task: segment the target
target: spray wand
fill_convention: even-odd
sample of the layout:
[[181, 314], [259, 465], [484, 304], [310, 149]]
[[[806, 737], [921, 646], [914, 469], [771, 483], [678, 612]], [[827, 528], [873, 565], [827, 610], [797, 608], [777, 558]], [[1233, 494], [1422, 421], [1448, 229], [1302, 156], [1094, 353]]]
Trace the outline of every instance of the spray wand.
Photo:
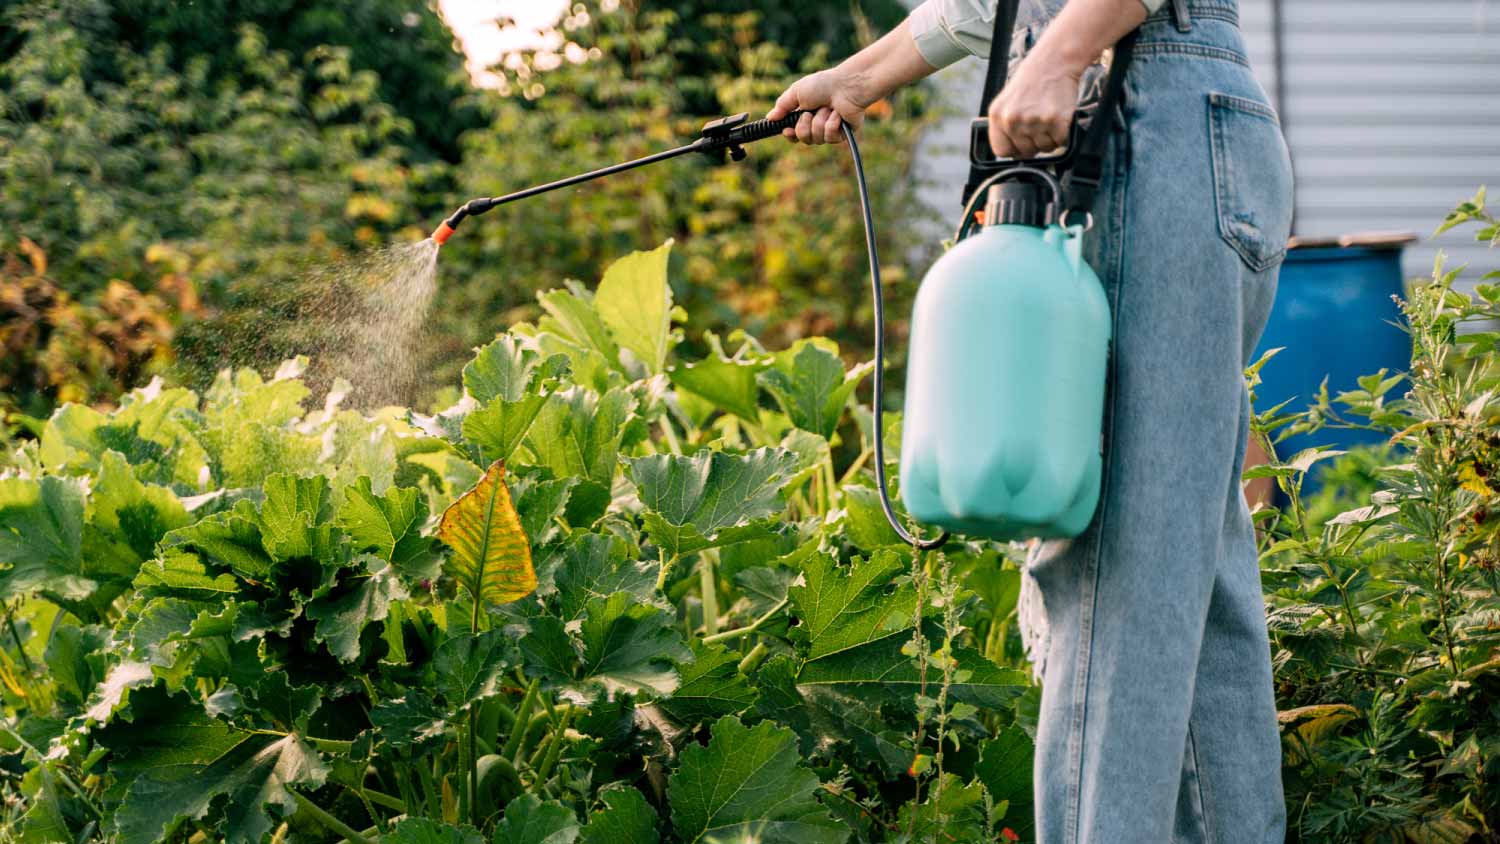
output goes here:
[[[764, 119], [749, 121], [747, 112], [719, 118], [704, 125], [698, 138], [688, 144], [629, 161], [616, 164], [501, 196], [476, 198], [462, 205], [437, 227], [430, 238], [440, 246], [448, 240], [465, 218], [482, 214], [501, 205], [693, 153], [701, 153], [718, 162], [743, 160], [746, 156], [745, 144], [778, 136], [786, 129], [794, 127], [804, 112], [796, 111], [776, 120]], [[878, 256], [868, 190], [860, 153], [853, 133], [847, 123], [840, 126], [855, 169], [867, 249], [875, 321], [873, 393], [872, 407], [874, 468], [882, 509], [889, 523], [900, 538], [917, 550], [929, 550], [942, 546], [950, 535], [945, 531], [934, 539], [922, 539], [909, 532], [898, 517], [889, 497], [885, 467], [883, 422], [884, 374], [884, 308]]]

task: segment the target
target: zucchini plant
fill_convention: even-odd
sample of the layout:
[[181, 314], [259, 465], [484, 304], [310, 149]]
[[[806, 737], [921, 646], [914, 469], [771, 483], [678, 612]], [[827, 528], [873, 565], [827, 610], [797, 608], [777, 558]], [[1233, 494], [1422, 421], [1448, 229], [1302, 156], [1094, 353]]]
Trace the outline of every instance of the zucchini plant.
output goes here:
[[39, 437], [8, 452], [0, 480], [0, 794], [0, 840], [35, 842], [505, 842], [827, 842], [1020, 840], [1031, 836], [1031, 740], [1037, 703], [1013, 625], [1019, 574], [1001, 546], [968, 542], [916, 558], [885, 524], [872, 478], [871, 419], [853, 401], [870, 365], [847, 365], [834, 344], [814, 337], [771, 352], [747, 335], [701, 336], [702, 356], [684, 355], [685, 318], [668, 285], [668, 245], [615, 262], [593, 292], [575, 284], [540, 294], [541, 318], [499, 334], [463, 368], [461, 400], [437, 412], [347, 410], [341, 384], [315, 401], [294, 360], [271, 375], [226, 370], [201, 394], [156, 382], [125, 395], [115, 411], [62, 406]]

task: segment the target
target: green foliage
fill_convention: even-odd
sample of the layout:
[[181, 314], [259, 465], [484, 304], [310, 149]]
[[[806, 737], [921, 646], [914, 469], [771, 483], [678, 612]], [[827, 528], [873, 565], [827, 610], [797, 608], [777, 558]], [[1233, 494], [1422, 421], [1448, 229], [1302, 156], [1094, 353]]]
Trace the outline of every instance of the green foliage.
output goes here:
[[[104, 405], [153, 376], [180, 367], [177, 380], [201, 387], [226, 365], [262, 368], [301, 353], [316, 357], [332, 342], [323, 316], [355, 312], [366, 281], [363, 252], [420, 237], [455, 205], [475, 195], [502, 193], [691, 140], [706, 119], [740, 111], [764, 111], [796, 74], [834, 62], [898, 23], [905, 11], [896, 0], [704, 3], [699, 0], [572, 4], [553, 35], [563, 43], [518, 55], [494, 73], [501, 90], [475, 88], [435, 3], [377, 0], [355, 4], [149, 0], [19, 0], [0, 12], [0, 218], [0, 280], [23, 285], [0, 299], [0, 411], [43, 418], [66, 401]], [[642, 242], [678, 241], [680, 291], [704, 329], [746, 324], [781, 341], [837, 330], [845, 348], [866, 348], [870, 314], [856, 290], [866, 273], [849, 165], [840, 151], [812, 151], [770, 142], [757, 145], [749, 162], [730, 167], [683, 159], [495, 212], [446, 247], [443, 271], [464, 284], [425, 329], [427, 342], [409, 351], [417, 368], [447, 384], [470, 347], [490, 338], [492, 326], [535, 315], [530, 294], [551, 279], [586, 276]], [[915, 261], [909, 170], [924, 97], [910, 93], [875, 110], [865, 145], [891, 281], [910, 278]], [[537, 408], [505, 402], [472, 421], [489, 461], [506, 458]], [[631, 323], [620, 344], [641, 366], [660, 368], [670, 309]], [[639, 306], [630, 284], [605, 283], [598, 315], [606, 322]], [[383, 385], [378, 399], [408, 404], [435, 386], [399, 379]], [[0, 436], [24, 433], [23, 419], [0, 422]], [[319, 369], [304, 376], [321, 392], [332, 378]], [[27, 269], [44, 253], [52, 268]]]
[[[1008, 626], [1012, 601], [986, 583], [1003, 549], [959, 543], [946, 558], [862, 546], [843, 511], [870, 489], [869, 455], [835, 468], [829, 438], [869, 451], [847, 389], [868, 367], [845, 368], [820, 339], [783, 356], [789, 367], [810, 348], [829, 374], [815, 390], [821, 433], [806, 431], [770, 385], [752, 381], [733, 409], [675, 390], [669, 373], [696, 365], [673, 328], [666, 248], [633, 256], [605, 274], [631, 294], [547, 293], [557, 315], [517, 327], [477, 350], [456, 404], [432, 416], [394, 409], [369, 416], [311, 400], [297, 360], [267, 379], [249, 370], [226, 372], [202, 394], [156, 383], [127, 395], [113, 412], [67, 404], [44, 423], [40, 440], [13, 450], [0, 483], [0, 759], [15, 772], [13, 826], [25, 841], [374, 841], [416, 844], [910, 841], [997, 835], [1030, 744], [1016, 711], [1026, 684]], [[537, 400], [544, 409], [496, 463], [489, 428], [466, 424], [499, 401], [515, 407]], [[746, 338], [736, 354], [775, 367], [781, 359]], [[949, 611], [924, 610], [927, 579], [936, 578]]]
[[[1303, 842], [1466, 842], [1486, 839], [1500, 823], [1500, 742], [1500, 672], [1495, 649], [1500, 606], [1500, 510], [1493, 479], [1500, 468], [1497, 346], [1500, 292], [1482, 281], [1472, 296], [1453, 289], [1459, 271], [1446, 271], [1440, 258], [1431, 282], [1415, 287], [1402, 307], [1412, 341], [1412, 365], [1405, 374], [1377, 373], [1359, 379], [1359, 389], [1320, 399], [1304, 413], [1275, 408], [1258, 413], [1253, 428], [1266, 442], [1283, 432], [1347, 425], [1375, 430], [1390, 438], [1387, 458], [1369, 451], [1340, 456], [1309, 451], [1253, 472], [1275, 478], [1291, 502], [1286, 511], [1262, 510], [1255, 515], [1262, 528], [1262, 563], [1285, 743], [1287, 799], [1295, 840]], [[1319, 462], [1332, 466], [1322, 477], [1342, 483], [1339, 496], [1303, 501], [1300, 480]], [[1483, 192], [1451, 214], [1446, 227], [1478, 219], [1482, 241], [1494, 238], [1494, 221], [1485, 215]]]

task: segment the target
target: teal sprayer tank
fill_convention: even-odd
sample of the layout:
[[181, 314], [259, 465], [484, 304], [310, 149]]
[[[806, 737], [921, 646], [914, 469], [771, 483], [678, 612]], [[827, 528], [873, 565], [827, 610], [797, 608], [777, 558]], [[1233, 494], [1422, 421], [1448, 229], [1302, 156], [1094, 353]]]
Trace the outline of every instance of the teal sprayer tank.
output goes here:
[[983, 227], [942, 255], [926, 274], [916, 298], [912, 320], [900, 467], [902, 501], [915, 519], [967, 535], [1001, 540], [1076, 536], [1088, 525], [1098, 502], [1101, 473], [1101, 428], [1111, 326], [1109, 303], [1099, 278], [1082, 258], [1082, 228], [1058, 226], [1035, 184], [1012, 181], [990, 187]]

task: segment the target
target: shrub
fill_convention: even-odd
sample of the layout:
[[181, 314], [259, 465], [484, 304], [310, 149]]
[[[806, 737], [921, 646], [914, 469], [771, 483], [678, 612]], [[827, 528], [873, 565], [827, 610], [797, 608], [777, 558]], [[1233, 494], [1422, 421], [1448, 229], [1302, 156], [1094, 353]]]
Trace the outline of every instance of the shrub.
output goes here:
[[[1440, 258], [1430, 283], [1416, 287], [1402, 307], [1412, 341], [1412, 365], [1407, 373], [1377, 373], [1360, 379], [1359, 389], [1321, 400], [1303, 414], [1263, 411], [1254, 422], [1259, 436], [1336, 424], [1372, 428], [1388, 435], [1393, 458], [1373, 473], [1378, 487], [1355, 507], [1325, 520], [1302, 505], [1299, 481], [1314, 464], [1339, 453], [1307, 451], [1256, 472], [1274, 475], [1293, 503], [1287, 512], [1261, 510], [1263, 570], [1286, 749], [1286, 787], [1295, 840], [1306, 842], [1461, 842], [1493, 839], [1500, 821], [1500, 526], [1495, 477], [1500, 468], [1497, 352], [1500, 348], [1500, 287], [1480, 281], [1472, 296], [1453, 289], [1459, 270], [1446, 270]], [[1448, 225], [1482, 220], [1481, 240], [1493, 240], [1496, 221], [1485, 216], [1483, 193], [1451, 215]]]

